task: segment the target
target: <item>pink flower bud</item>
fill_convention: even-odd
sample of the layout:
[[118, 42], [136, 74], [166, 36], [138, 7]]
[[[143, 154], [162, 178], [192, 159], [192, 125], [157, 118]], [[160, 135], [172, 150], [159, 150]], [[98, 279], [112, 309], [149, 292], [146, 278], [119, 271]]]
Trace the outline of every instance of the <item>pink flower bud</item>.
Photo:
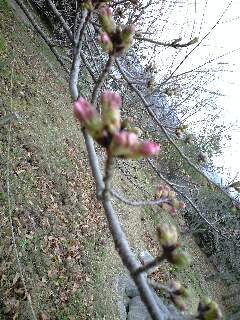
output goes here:
[[76, 117], [80, 122], [84, 124], [86, 128], [94, 139], [99, 140], [103, 134], [102, 125], [100, 118], [96, 110], [85, 98], [81, 97], [78, 100], [74, 101], [73, 106], [73, 110]]
[[142, 156], [147, 157], [153, 156], [159, 153], [160, 149], [160, 145], [154, 142], [150, 141], [144, 141], [141, 145], [139, 149], [139, 152]]
[[120, 145], [120, 146], [127, 147], [132, 147], [138, 144], [138, 139], [137, 135], [131, 132], [126, 131], [122, 131], [114, 135], [114, 141]]
[[97, 115], [97, 111], [93, 108], [89, 102], [82, 97], [81, 96], [78, 100], [74, 101], [73, 106], [74, 113], [77, 119], [81, 122], [86, 122], [90, 120]]
[[164, 248], [175, 246], [177, 242], [178, 236], [177, 231], [175, 226], [166, 224], [162, 224], [157, 227], [157, 236], [160, 243]]
[[120, 112], [119, 108], [121, 105], [121, 98], [119, 94], [111, 91], [104, 91], [106, 92], [102, 93], [101, 99], [102, 117], [103, 124], [106, 129], [112, 134], [115, 132], [119, 131], [121, 126], [120, 119]]
[[101, 100], [101, 104], [107, 106], [109, 108], [119, 108], [121, 106], [122, 102], [120, 95], [118, 93], [110, 91], [106, 91], [102, 93]]
[[123, 41], [131, 39], [129, 38], [132, 37], [135, 32], [135, 26], [133, 25], [129, 25], [127, 26], [122, 30], [122, 34], [121, 35]]
[[158, 185], [157, 186], [157, 190], [159, 191], [163, 191], [164, 189], [164, 185], [160, 184]]
[[186, 204], [182, 201], [179, 201], [179, 208], [184, 209], [186, 208]]
[[177, 211], [177, 209], [175, 208], [171, 208], [170, 212], [172, 215], [176, 215]]
[[98, 38], [98, 40], [104, 51], [109, 53], [113, 51], [113, 44], [110, 37], [109, 36], [106, 32], [102, 33]]
[[160, 205], [162, 209], [166, 211], [171, 212], [172, 208], [172, 206], [167, 203], [163, 203]]
[[169, 191], [168, 192], [165, 188], [162, 192], [162, 196], [163, 198], [167, 198], [168, 197]]
[[99, 38], [100, 41], [104, 43], [107, 43], [111, 41], [111, 40], [108, 34], [105, 32], [106, 33], [102, 33]]
[[[129, 48], [131, 45], [133, 41], [133, 37], [135, 30], [134, 26], [133, 25], [129, 25], [122, 30], [120, 34], [121, 46], [120, 46], [117, 48], [116, 48], [119, 53], [126, 52]], [[122, 49], [121, 47], [122, 45]]]
[[100, 13], [99, 18], [101, 25], [104, 31], [110, 34], [114, 33], [116, 29], [116, 26], [114, 21], [112, 17], [112, 15], [113, 9], [106, 5], [104, 5], [100, 7], [99, 12]]
[[125, 131], [121, 131], [114, 134], [113, 137], [109, 150], [111, 154], [115, 156], [119, 156], [125, 158], [136, 158], [137, 156], [137, 150], [139, 143], [139, 141], [137, 135], [132, 132]]
[[101, 5], [99, 9], [100, 14], [104, 16], [104, 15], [107, 16], [112, 16], [113, 11], [112, 7], [110, 7], [107, 5]]

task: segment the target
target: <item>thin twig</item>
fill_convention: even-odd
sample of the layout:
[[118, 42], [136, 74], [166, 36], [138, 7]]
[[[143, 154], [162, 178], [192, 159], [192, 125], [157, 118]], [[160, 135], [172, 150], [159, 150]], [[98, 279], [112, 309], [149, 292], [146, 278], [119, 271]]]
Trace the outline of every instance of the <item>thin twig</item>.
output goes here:
[[111, 190], [110, 193], [117, 199], [126, 204], [133, 206], [142, 206], [155, 205], [159, 205], [165, 203], [169, 203], [170, 201], [170, 199], [168, 198], [163, 199], [149, 200], [144, 201], [140, 200], [135, 200], [127, 199], [113, 190]]
[[157, 266], [163, 261], [164, 261], [165, 257], [166, 256], [162, 255], [157, 257], [156, 258], [149, 262], [141, 266], [132, 273], [136, 274], [146, 272], [150, 271], [148, 270]]
[[103, 84], [109, 74], [113, 64], [115, 60], [115, 56], [113, 55], [109, 55], [109, 58], [102, 73], [99, 78], [94, 87], [91, 101], [92, 105], [95, 105], [98, 97], [99, 91], [100, 91]]
[[148, 279], [148, 281], [149, 285], [150, 285], [155, 289], [162, 289], [166, 291], [167, 292], [171, 292], [171, 289], [167, 286], [160, 283], [152, 279]]
[[135, 39], [141, 41], [143, 41], [155, 44], [161, 46], [167, 47], [171, 47], [175, 49], [180, 48], [187, 47], [194, 44], [192, 39], [190, 41], [186, 43], [181, 44], [178, 42], [182, 40], [180, 39], [182, 38], [174, 40], [170, 42], [163, 42], [151, 39], [144, 37], [139, 36], [135, 36]]
[[71, 96], [73, 101], [77, 100], [78, 96], [79, 96], [78, 87], [78, 81], [80, 69], [80, 55], [82, 47], [84, 32], [86, 26], [91, 15], [91, 12], [87, 13], [89, 12], [85, 9], [82, 13], [82, 18], [81, 23], [79, 27], [79, 33], [78, 42], [74, 45], [72, 66], [71, 68], [69, 85], [70, 89]]

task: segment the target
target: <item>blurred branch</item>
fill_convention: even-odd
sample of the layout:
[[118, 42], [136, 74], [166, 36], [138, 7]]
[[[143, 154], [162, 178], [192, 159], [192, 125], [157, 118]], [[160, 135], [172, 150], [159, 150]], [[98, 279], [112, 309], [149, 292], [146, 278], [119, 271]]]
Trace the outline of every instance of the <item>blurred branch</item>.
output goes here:
[[143, 41], [155, 44], [159, 46], [169, 47], [176, 48], [174, 49], [180, 48], [187, 47], [196, 43], [197, 42], [197, 38], [195, 38], [186, 43], [181, 44], [179, 43], [182, 39], [181, 38], [173, 40], [172, 42], [163, 42], [159, 41], [144, 37], [135, 35], [135, 38], [136, 40]]
[[23, 3], [21, 0], [16, 0], [16, 2], [23, 11], [35, 29], [39, 34], [48, 46], [52, 52], [55, 56], [57, 60], [68, 74], [69, 74], [69, 70], [61, 57], [59, 53], [55, 48], [51, 40], [38, 24], [31, 13], [29, 11], [27, 7]]
[[127, 199], [120, 195], [116, 192], [113, 190], [111, 190], [110, 193], [117, 199], [126, 204], [133, 206], [141, 206], [154, 205], [158, 205], [164, 203], [169, 203], [169, 199], [168, 198], [164, 199], [160, 199], [145, 201], [137, 200], [133, 200]]
[[55, 5], [51, 0], [47, 0], [48, 3], [52, 10], [54, 14], [60, 21], [68, 37], [71, 41], [72, 43], [73, 41], [73, 35], [70, 29], [70, 28], [67, 23], [64, 19], [62, 15], [57, 9]]

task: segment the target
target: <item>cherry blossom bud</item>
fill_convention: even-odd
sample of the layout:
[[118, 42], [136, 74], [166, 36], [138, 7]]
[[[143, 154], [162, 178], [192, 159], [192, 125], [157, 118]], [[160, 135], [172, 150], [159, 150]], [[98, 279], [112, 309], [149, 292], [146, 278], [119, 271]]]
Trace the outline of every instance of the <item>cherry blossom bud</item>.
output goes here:
[[219, 307], [216, 302], [212, 301], [210, 298], [206, 297], [199, 302], [198, 311], [198, 319], [205, 320], [221, 320], [222, 318], [222, 313]]
[[130, 26], [125, 27], [122, 31], [120, 36], [122, 41], [126, 44], [128, 44], [132, 42], [134, 33], [135, 31], [135, 27], [132, 25], [128, 25]]
[[180, 296], [174, 296], [173, 295], [172, 300], [174, 304], [178, 309], [182, 311], [186, 310], [187, 306], [182, 297]]
[[110, 37], [109, 36], [106, 32], [102, 33], [98, 38], [98, 40], [104, 51], [110, 53], [113, 51], [113, 44]]
[[157, 184], [156, 191], [156, 197], [161, 198], [162, 197], [162, 193], [164, 189], [164, 186], [160, 184], [158, 186]]
[[137, 135], [131, 132], [125, 131], [121, 131], [114, 134], [113, 137], [109, 150], [112, 156], [119, 156], [125, 158], [135, 158], [139, 155], [137, 153], [139, 142]]
[[171, 204], [173, 208], [178, 209], [179, 207], [179, 201], [175, 198], [171, 200]]
[[91, 120], [93, 118], [97, 115], [97, 113], [96, 111], [86, 99], [82, 97], [81, 96], [78, 100], [74, 101], [73, 106], [74, 113], [77, 118], [79, 121], [84, 123]]
[[178, 237], [176, 227], [172, 225], [164, 224], [162, 225], [157, 227], [157, 234], [159, 242], [163, 247], [172, 247], [176, 245]]
[[120, 95], [118, 93], [110, 91], [106, 91], [102, 93], [101, 98], [101, 103], [102, 105], [107, 107], [108, 108], [117, 109], [121, 107], [122, 101]]
[[170, 262], [179, 267], [185, 267], [191, 264], [191, 260], [189, 256], [189, 255], [180, 248], [177, 248], [169, 255], [168, 259]]
[[189, 297], [189, 293], [188, 289], [182, 286], [180, 282], [173, 280], [170, 283], [170, 297], [171, 299], [178, 309], [183, 310], [187, 309], [186, 308], [186, 305], [184, 301], [184, 298], [188, 298]]
[[117, 45], [116, 43], [115, 50], [116, 48], [116, 53], [121, 54], [127, 51], [131, 45], [133, 41], [133, 37], [135, 29], [133, 25], [129, 25], [119, 32], [119, 40]]
[[91, 135], [95, 138], [98, 134], [99, 135], [102, 130], [102, 126], [100, 118], [96, 110], [85, 98], [81, 97], [78, 100], [74, 101], [73, 105], [73, 109], [75, 117], [83, 124], [84, 124], [87, 129]]
[[174, 199], [176, 197], [176, 193], [173, 191], [169, 191], [168, 196], [170, 199]]
[[112, 12], [113, 12], [112, 8], [106, 5], [102, 5], [99, 10], [99, 19], [103, 30], [109, 34], [110, 35], [114, 33], [116, 29], [116, 26], [114, 21], [112, 17]]
[[186, 208], [186, 204], [182, 201], [179, 201], [179, 208], [184, 209]]
[[157, 186], [157, 190], [159, 191], [163, 191], [164, 189], [164, 185], [160, 184], [158, 185]]
[[167, 203], [164, 203], [160, 204], [160, 207], [164, 210], [168, 212], [171, 212], [172, 208], [173, 207], [169, 204]]
[[171, 292], [174, 295], [180, 295], [185, 298], [188, 298], [190, 295], [190, 293], [188, 289], [183, 286], [182, 285], [179, 281], [171, 280], [170, 284]]
[[170, 212], [173, 216], [176, 215], [177, 211], [177, 209], [172, 207], [170, 211]]
[[122, 102], [119, 94], [111, 91], [106, 91], [102, 94], [101, 98], [102, 116], [103, 126], [112, 134], [115, 132], [119, 131], [121, 126], [120, 119], [120, 113], [119, 106], [120, 108]]
[[160, 145], [152, 141], [144, 141], [140, 146], [139, 151], [140, 155], [146, 157], [154, 156], [158, 154], [160, 150]]
[[170, 192], [166, 189], [164, 189], [162, 193], [162, 197], [165, 198], [167, 198], [169, 193]]

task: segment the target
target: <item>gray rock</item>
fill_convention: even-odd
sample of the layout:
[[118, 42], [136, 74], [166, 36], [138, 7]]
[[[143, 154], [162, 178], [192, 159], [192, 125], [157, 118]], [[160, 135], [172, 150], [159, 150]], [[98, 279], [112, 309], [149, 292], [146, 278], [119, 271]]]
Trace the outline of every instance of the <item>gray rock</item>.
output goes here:
[[[152, 320], [146, 308], [139, 295], [139, 292], [130, 276], [125, 273], [119, 275], [118, 282], [119, 301], [118, 301], [120, 320]], [[164, 320], [181, 320], [184, 318], [175, 307], [176, 306], [166, 304], [153, 290], [153, 294], [161, 312]]]
[[129, 303], [129, 311], [127, 316], [127, 320], [147, 320], [149, 319], [149, 315], [147, 310], [145, 306], [142, 302], [140, 296], [135, 296], [137, 297], [132, 298]]

